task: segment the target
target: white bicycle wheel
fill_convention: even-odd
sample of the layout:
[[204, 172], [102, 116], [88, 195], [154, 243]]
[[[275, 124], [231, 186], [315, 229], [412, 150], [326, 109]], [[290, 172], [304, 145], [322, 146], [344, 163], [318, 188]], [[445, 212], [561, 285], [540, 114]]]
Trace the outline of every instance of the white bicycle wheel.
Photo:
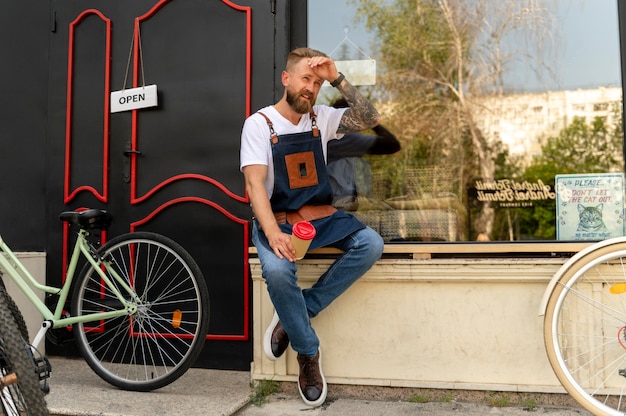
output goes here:
[[599, 243], [567, 267], [561, 269], [555, 286], [548, 300], [544, 322], [544, 340], [549, 361], [559, 381], [575, 400], [595, 415], [624, 415], [626, 411], [626, 241], [617, 241], [613, 244]]

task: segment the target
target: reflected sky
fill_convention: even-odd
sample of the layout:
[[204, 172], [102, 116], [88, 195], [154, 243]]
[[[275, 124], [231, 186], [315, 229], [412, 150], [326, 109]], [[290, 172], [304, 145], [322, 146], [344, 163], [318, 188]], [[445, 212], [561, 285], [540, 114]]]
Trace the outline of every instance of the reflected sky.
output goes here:
[[[599, 86], [621, 86], [619, 50], [619, 37], [617, 13], [617, 0], [560, 0], [556, 14], [561, 25], [559, 47], [555, 69], [559, 76], [554, 78], [545, 77], [540, 81], [523, 69], [513, 70], [506, 79], [508, 87], [518, 91], [535, 91], [585, 88], [595, 88]], [[347, 5], [347, 0], [309, 0], [309, 46], [330, 53], [343, 43], [357, 48], [376, 59], [371, 43], [371, 38], [367, 33], [362, 22], [358, 25], [354, 20], [354, 13], [352, 7]]]

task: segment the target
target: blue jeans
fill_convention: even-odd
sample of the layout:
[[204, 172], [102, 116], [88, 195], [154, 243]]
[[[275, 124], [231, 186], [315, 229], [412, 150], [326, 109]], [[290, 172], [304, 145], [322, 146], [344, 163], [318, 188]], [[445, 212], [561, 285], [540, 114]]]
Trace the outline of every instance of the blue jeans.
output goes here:
[[270, 298], [280, 318], [281, 323], [289, 337], [293, 349], [299, 354], [311, 356], [315, 355], [319, 347], [319, 340], [309, 320], [318, 314], [347, 289], [359, 278], [381, 257], [384, 245], [383, 239], [375, 231], [368, 227], [357, 231], [330, 246], [344, 251], [321, 276], [311, 288], [303, 289], [297, 284], [297, 264], [278, 258], [270, 247], [264, 235], [258, 228], [258, 223], [254, 221], [252, 240], [257, 249], [262, 269], [262, 275], [265, 280]]

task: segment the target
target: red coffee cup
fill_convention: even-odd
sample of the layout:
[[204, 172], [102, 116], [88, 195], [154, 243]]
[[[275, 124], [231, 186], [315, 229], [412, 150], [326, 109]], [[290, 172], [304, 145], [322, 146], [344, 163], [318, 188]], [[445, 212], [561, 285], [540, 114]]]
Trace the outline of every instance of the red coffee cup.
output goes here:
[[315, 237], [316, 231], [314, 227], [310, 222], [306, 221], [299, 221], [293, 225], [292, 232], [292, 243], [296, 249], [296, 259], [299, 260], [303, 258], [307, 251], [313, 238]]

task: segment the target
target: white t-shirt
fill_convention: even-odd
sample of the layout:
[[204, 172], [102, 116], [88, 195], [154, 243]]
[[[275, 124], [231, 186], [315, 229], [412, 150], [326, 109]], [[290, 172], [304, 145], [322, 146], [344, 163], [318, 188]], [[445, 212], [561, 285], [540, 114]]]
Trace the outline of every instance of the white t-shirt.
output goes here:
[[[274, 186], [274, 171], [271, 144], [271, 134], [266, 120], [262, 115], [255, 113], [246, 119], [242, 131], [240, 153], [240, 171], [247, 165], [267, 165], [268, 171], [265, 186], [269, 197], [271, 198]], [[317, 125], [321, 133], [322, 147], [325, 160], [327, 152], [327, 144], [329, 140], [343, 137], [337, 133], [341, 117], [348, 108], [335, 108], [316, 104], [313, 108], [316, 118]], [[271, 105], [259, 110], [269, 118], [277, 135], [291, 134], [311, 131], [311, 119], [308, 113], [301, 116], [299, 123], [295, 125], [285, 118]]]

